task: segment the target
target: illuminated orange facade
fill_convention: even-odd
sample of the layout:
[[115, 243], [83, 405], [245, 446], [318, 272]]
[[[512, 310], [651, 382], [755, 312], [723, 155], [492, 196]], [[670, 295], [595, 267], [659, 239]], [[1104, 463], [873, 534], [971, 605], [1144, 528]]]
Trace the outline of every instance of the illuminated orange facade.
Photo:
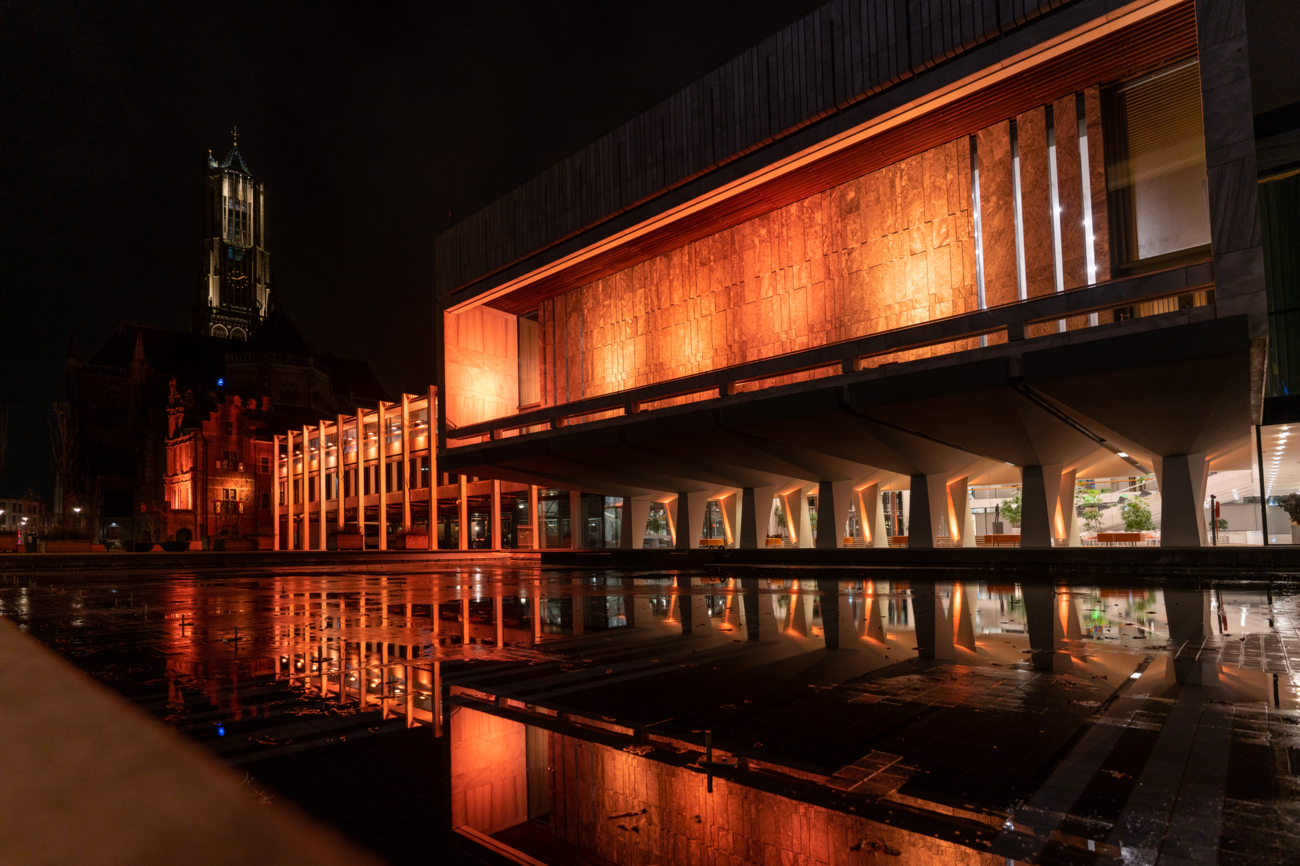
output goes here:
[[[1207, 472], [1249, 471], [1251, 425], [1259, 420], [1268, 337], [1255, 189], [1231, 178], [1255, 176], [1251, 112], [1222, 82], [1247, 80], [1241, 24], [1219, 28], [1218, 2], [1135, 0], [1116, 9], [1080, 0], [1069, 16], [1032, 3], [1012, 19], [982, 2], [970, 23], [910, 16], [886, 1], [850, 21], [831, 3], [439, 235], [437, 283], [443, 313], [444, 467], [482, 477], [622, 498], [621, 546], [640, 546], [643, 522], [664, 505], [675, 546], [980, 546], [1005, 536], [1027, 548], [1080, 544], [1074, 499], [1078, 479], [1158, 479], [1161, 543], [1194, 546], [1206, 543]], [[1025, 504], [1012, 529], [976, 536], [977, 495], [1015, 488]], [[855, 47], [803, 40], [828, 25]], [[750, 78], [752, 68], [768, 68], [778, 89]], [[893, 41], [886, 17], [906, 32]]]
[[272, 471], [273, 443], [266, 431], [267, 402], [245, 401], [237, 396], [227, 396], [212, 409], [197, 406], [192, 392], [182, 396], [173, 392], [168, 412], [167, 465], [164, 481], [166, 504], [162, 514], [164, 539], [197, 542], [204, 538], [263, 538], [269, 542], [273, 530]]

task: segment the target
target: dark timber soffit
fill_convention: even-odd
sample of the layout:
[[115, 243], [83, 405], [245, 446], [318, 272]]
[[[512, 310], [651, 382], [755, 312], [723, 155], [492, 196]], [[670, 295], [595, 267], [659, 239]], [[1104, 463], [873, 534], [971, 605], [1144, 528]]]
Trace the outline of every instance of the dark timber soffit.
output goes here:
[[[435, 239], [437, 292], [449, 305], [468, 301], [781, 161], [816, 144], [855, 129], [942, 88], [1080, 27], [1102, 27], [1114, 4], [1099, 0], [1016, 5], [1008, 0], [975, 0], [964, 24], [920, 13], [911, 18], [903, 0], [836, 0], [798, 22], [445, 231]], [[542, 299], [772, 210], [1002, 119], [1018, 110], [1102, 80], [1124, 77], [1196, 51], [1193, 3], [1152, 1], [1148, 17], [1038, 66], [1033, 76], [1015, 76], [796, 172], [678, 220], [672, 225], [490, 302], [494, 306], [515, 313], [531, 310]]]

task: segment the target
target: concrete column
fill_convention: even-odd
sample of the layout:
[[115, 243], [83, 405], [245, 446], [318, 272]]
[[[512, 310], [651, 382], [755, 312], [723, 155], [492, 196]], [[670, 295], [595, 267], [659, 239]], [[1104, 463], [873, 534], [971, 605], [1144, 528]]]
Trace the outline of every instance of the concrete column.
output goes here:
[[500, 503], [501, 491], [501, 481], [493, 478], [491, 493], [492, 498], [490, 511], [491, 517], [490, 540], [492, 550], [503, 550], [503, 540], [501, 526], [501, 507]]
[[436, 387], [428, 386], [425, 437], [428, 448], [429, 472], [429, 487], [428, 491], [429, 501], [428, 531], [430, 540], [430, 549], [435, 549], [437, 545], [436, 537], [437, 525], [437, 491], [439, 477], [437, 467], [436, 405]]
[[401, 439], [402, 511], [402, 531], [406, 533], [411, 531], [411, 517], [410, 438], [410, 406], [409, 395], [403, 392], [401, 402]]
[[815, 544], [812, 529], [808, 498], [811, 487], [802, 487], [788, 497], [796, 511], [796, 518], [798, 522], [798, 547], [812, 549]]
[[691, 495], [687, 492], [679, 492], [675, 501], [676, 507], [673, 514], [674, 546], [676, 550], [691, 550], [693, 537], [698, 534], [698, 527], [692, 532], [691, 527], [702, 520], [702, 515], [694, 514], [691, 505]]
[[739, 539], [739, 530], [738, 519], [739, 513], [742, 509], [740, 505], [740, 496], [736, 493], [732, 493], [718, 501], [724, 521], [725, 545], [731, 547], [737, 547]]
[[676, 547], [678, 532], [678, 506], [680, 497], [677, 497], [663, 503], [665, 507], [665, 514], [668, 521], [670, 538], [674, 547]]
[[742, 496], [741, 514], [739, 520], [741, 525], [738, 546], [742, 549], [759, 549], [764, 547], [772, 509], [772, 503], [775, 493], [775, 486], [767, 486], [755, 488], [743, 488]]
[[299, 549], [308, 552], [311, 548], [310, 517], [311, 500], [309, 487], [310, 477], [309, 433], [308, 428], [304, 425], [301, 431], [301, 448], [302, 454], [300, 500], [301, 498], [302, 524], [299, 536]]
[[862, 521], [865, 543], [870, 547], [879, 547], [883, 548], [888, 546], [888, 540], [882, 504], [881, 490], [879, 483], [872, 483], [858, 492], [860, 513], [862, 514]]
[[585, 527], [581, 512], [581, 492], [576, 490], [570, 490], [570, 516], [571, 538], [571, 550], [583, 549], [585, 532]]
[[1199, 454], [1168, 456], [1154, 460], [1157, 479], [1162, 499], [1161, 528], [1161, 546], [1176, 547], [1200, 547], [1206, 544], [1207, 529], [1204, 508], [1205, 491], [1209, 469], [1205, 452]]
[[947, 474], [913, 475], [911, 479], [907, 525], [908, 548], [913, 549], [930, 549], [935, 547], [938, 529], [946, 499]]
[[467, 487], [466, 476], [462, 474], [458, 476], [458, 549], [463, 551], [469, 549], [468, 506], [467, 499]]
[[387, 532], [386, 471], [387, 463], [385, 403], [379, 400], [377, 418], [377, 450], [378, 456], [377, 477], [378, 499], [379, 504], [378, 517], [378, 550], [387, 551]]
[[357, 526], [361, 539], [363, 552], [365, 548], [365, 455], [366, 449], [364, 411], [358, 407], [356, 418], [356, 435], [357, 439], [356, 464], [356, 478], [355, 489], [357, 504]]
[[537, 485], [529, 485], [529, 519], [532, 530], [533, 544], [533, 549], [541, 549], [540, 534], [539, 536], [541, 523], [538, 511], [539, 506], [538, 489]]
[[852, 486], [852, 481], [821, 481], [818, 490], [818, 532], [815, 546], [820, 549], [833, 549], [842, 548]]
[[344, 453], [344, 424], [343, 417], [340, 413], [336, 418], [335, 474], [336, 478], [336, 530], [342, 532], [345, 526]]
[[1059, 492], [1061, 464], [1052, 464], [1044, 466], [1026, 466], [1021, 468], [1022, 483], [1021, 530], [1021, 549], [1049, 549], [1052, 545], [1053, 526]]
[[273, 510], [273, 549], [277, 551], [281, 549], [280, 517], [281, 509], [279, 497], [280, 469], [279, 471], [280, 438], [277, 434], [273, 439], [273, 453], [272, 460], [274, 509]]
[[956, 546], [975, 548], [973, 518], [969, 503], [968, 477], [963, 477], [947, 483], [946, 494], [950, 536]]
[[327, 547], [327, 499], [325, 466], [326, 458], [325, 435], [325, 425], [323, 420], [318, 426], [317, 477], [318, 483], [318, 514], [319, 518], [318, 537], [318, 543], [320, 551], [325, 551]]
[[1075, 502], [1077, 469], [1071, 469], [1061, 474], [1056, 511], [1056, 521], [1054, 525], [1054, 535], [1064, 547], [1080, 547], [1080, 536], [1079, 524]]

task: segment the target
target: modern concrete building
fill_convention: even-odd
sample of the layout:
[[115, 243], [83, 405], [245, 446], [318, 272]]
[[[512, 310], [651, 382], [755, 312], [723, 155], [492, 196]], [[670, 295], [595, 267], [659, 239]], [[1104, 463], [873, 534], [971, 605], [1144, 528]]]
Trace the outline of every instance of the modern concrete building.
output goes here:
[[444, 471], [621, 498], [621, 546], [638, 546], [652, 506], [664, 504], [677, 547], [694, 547], [718, 520], [723, 544], [755, 548], [783, 522], [787, 543], [821, 547], [905, 543], [911, 547], [976, 544], [972, 489], [1019, 491], [1021, 547], [1079, 544], [1076, 493], [1083, 478], [1146, 491], [1151, 476], [1160, 544], [1189, 547], [1207, 543], [1209, 478], [1231, 471], [1259, 497], [1269, 334], [1245, 8], [1241, 0], [1167, 0], [910, 4], [895, 0], [834, 0], [437, 236], [437, 280], [443, 339], [439, 423]]

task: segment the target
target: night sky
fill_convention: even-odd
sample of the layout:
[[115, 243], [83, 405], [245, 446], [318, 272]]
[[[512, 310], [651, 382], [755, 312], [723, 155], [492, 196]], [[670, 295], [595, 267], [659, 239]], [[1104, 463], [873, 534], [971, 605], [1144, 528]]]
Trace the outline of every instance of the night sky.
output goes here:
[[0, 10], [0, 411], [10, 408], [8, 456], [0, 496], [32, 490], [49, 501], [52, 486], [46, 418], [62, 391], [64, 361], [70, 337], [87, 360], [122, 321], [187, 330], [200, 269], [200, 195], [207, 152], [224, 159], [237, 124], [242, 155], [265, 184], [274, 294], [318, 351], [370, 360], [387, 389], [421, 391], [432, 379], [432, 237], [448, 225], [448, 209], [467, 214], [819, 5], [818, 0], [652, 0], [625, 2], [408, 4], [276, 3], [9, 3]]

